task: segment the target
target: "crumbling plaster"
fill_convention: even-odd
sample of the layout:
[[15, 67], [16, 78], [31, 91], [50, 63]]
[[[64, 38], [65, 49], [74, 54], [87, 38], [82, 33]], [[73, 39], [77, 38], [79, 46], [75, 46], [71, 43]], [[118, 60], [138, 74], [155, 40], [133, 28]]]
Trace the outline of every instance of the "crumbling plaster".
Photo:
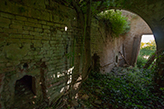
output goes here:
[[[91, 50], [92, 56], [96, 53], [100, 58], [100, 67], [99, 65], [101, 73], [109, 73], [112, 69], [113, 67], [121, 65], [122, 66], [125, 64], [128, 64], [134, 66], [137, 60], [138, 52], [139, 54], [140, 42], [142, 34], [151, 34], [152, 32], [148, 25], [146, 23], [142, 18], [135, 14], [128, 11], [122, 10], [122, 15], [126, 16], [127, 17], [129, 22], [130, 22], [130, 31], [125, 34], [121, 35], [118, 37], [114, 38], [111, 36], [110, 29], [108, 30], [105, 29], [105, 24], [104, 26], [103, 22], [93, 19], [92, 23], [91, 40]], [[128, 63], [126, 63], [121, 55], [122, 53]], [[118, 58], [118, 62], [116, 62], [117, 60], [117, 56]], [[121, 53], [121, 54], [119, 53], [120, 51]]]
[[[21, 78], [25, 75], [30, 75], [36, 78], [36, 84], [38, 84], [38, 88], [39, 94], [36, 96], [40, 96], [44, 100], [48, 100], [48, 104], [55, 103], [69, 88], [70, 84], [72, 86], [76, 86], [76, 90], [79, 83], [75, 82], [82, 79], [80, 75], [82, 74], [81, 68], [83, 64], [81, 62], [82, 52], [81, 54], [83, 41], [82, 38], [83, 34], [83, 30], [78, 27], [77, 15], [76, 10], [66, 7], [51, 0], [2, 0], [0, 3], [0, 95], [0, 108], [10, 108], [13, 103], [13, 97], [14, 93], [13, 89], [14, 85], [13, 82]], [[163, 12], [164, 0], [157, 0], [126, 0], [120, 5], [122, 9], [128, 10], [139, 15], [150, 27], [155, 37], [156, 42], [158, 50], [164, 49], [164, 42], [163, 44], [164, 36], [164, 10]], [[103, 25], [100, 29], [98, 22], [96, 25], [92, 25], [92, 28], [95, 27], [91, 34], [92, 39], [91, 44], [91, 50], [92, 54], [97, 53], [100, 57], [100, 68], [112, 61], [112, 67], [114, 66], [115, 60], [116, 55], [118, 55], [118, 51], [122, 51], [123, 54], [122, 42], [126, 38], [123, 36], [117, 39], [107, 39], [111, 36], [104, 34]], [[104, 73], [110, 71], [111, 67], [106, 67], [105, 70], [101, 69]], [[29, 67], [27, 68], [23, 68], [23, 64], [27, 63]], [[66, 73], [70, 67], [72, 73]], [[71, 84], [72, 79], [76, 85]], [[65, 31], [65, 27], [69, 27], [67, 31]], [[39, 85], [41, 81], [43, 85]], [[113, 49], [112, 46], [116, 46]]]

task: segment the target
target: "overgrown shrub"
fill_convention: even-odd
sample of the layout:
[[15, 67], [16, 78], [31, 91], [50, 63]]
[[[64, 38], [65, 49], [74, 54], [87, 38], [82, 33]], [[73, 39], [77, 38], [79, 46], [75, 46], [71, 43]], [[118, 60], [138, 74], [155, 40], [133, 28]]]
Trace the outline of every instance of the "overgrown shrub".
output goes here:
[[154, 54], [156, 50], [156, 45], [154, 40], [150, 40], [152, 41], [145, 43], [141, 42], [140, 51], [139, 55], [137, 59], [137, 66], [140, 68], [142, 68], [146, 63], [148, 59], [149, 58], [144, 58], [147, 57], [151, 57], [153, 54], [154, 56]]
[[112, 36], [117, 37], [121, 34], [128, 32], [130, 28], [129, 23], [127, 20], [127, 17], [123, 16], [122, 17], [122, 12], [117, 10], [116, 11], [112, 10], [106, 10], [106, 11], [99, 13], [98, 16], [100, 19], [101, 20], [103, 20], [109, 30], [110, 27], [112, 31]]
[[137, 67], [140, 68], [142, 68], [146, 63], [147, 61], [148, 60], [141, 56], [138, 56], [137, 61]]
[[[118, 69], [109, 74], [103, 74], [92, 72], [92, 75], [91, 74], [88, 79], [83, 85], [83, 87], [87, 93], [91, 93], [97, 97], [93, 98], [91, 98], [86, 102], [90, 102], [93, 105], [92, 100], [95, 100], [95, 98], [98, 98], [100, 99], [102, 103], [99, 107], [102, 108], [108, 108], [109, 104], [113, 105], [112, 106], [112, 108], [125, 108], [129, 109], [133, 108], [137, 109], [142, 108], [148, 109], [146, 108], [162, 108], [164, 105], [164, 96], [162, 95], [159, 96], [158, 93], [154, 93], [154, 84], [153, 79], [152, 79], [154, 75], [152, 74], [154, 73], [149, 70], [142, 70], [144, 69], [139, 70], [138, 68], [126, 68], [128, 69], [122, 68], [118, 68]], [[95, 73], [96, 75], [97, 76], [93, 76]], [[163, 90], [164, 90], [164, 89], [160, 89]]]

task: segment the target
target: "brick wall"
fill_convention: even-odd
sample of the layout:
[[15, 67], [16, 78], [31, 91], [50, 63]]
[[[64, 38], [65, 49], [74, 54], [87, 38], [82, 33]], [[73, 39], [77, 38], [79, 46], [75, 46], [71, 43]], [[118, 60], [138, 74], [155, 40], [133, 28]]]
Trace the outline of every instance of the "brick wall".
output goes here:
[[[48, 100], [50, 104], [52, 100], [56, 100], [64, 93], [66, 89], [69, 89], [69, 83], [66, 82], [69, 80], [71, 81], [70, 76], [72, 79], [72, 73], [68, 75], [65, 72], [69, 71], [70, 73], [73, 69], [73, 74], [79, 75], [79, 70], [80, 56], [76, 55], [81, 53], [81, 41], [82, 29], [78, 28], [76, 18], [77, 16], [75, 10], [65, 7], [54, 2], [50, 2], [43, 0], [24, 0], [20, 2], [19, 0], [5, 0], [0, 2], [0, 93], [1, 95], [0, 106], [8, 108], [14, 103], [14, 96], [15, 89], [14, 89], [16, 81], [26, 75], [30, 75], [36, 79], [35, 85], [37, 90], [37, 99], [43, 99]], [[74, 69], [72, 68], [74, 65]]]

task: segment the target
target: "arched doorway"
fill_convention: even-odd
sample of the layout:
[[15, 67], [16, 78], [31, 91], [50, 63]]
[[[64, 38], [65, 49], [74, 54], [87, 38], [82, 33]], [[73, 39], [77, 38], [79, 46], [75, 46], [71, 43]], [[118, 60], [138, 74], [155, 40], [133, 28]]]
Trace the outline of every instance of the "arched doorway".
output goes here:
[[[117, 10], [115, 11], [122, 12], [122, 15], [117, 17], [121, 18], [121, 16], [125, 16], [127, 18], [127, 22], [129, 22], [129, 31], [127, 31], [124, 33], [119, 34], [117, 37], [113, 37], [111, 32], [112, 26], [110, 28], [110, 25], [112, 25], [109, 18], [109, 22], [104, 22], [104, 18], [101, 22], [98, 15], [98, 20], [96, 19], [99, 23], [97, 23], [97, 25], [94, 23], [92, 23], [91, 36], [91, 42], [92, 40], [91, 46], [92, 56], [95, 53], [99, 54], [100, 60], [100, 69], [101, 73], [106, 73], [111, 71], [113, 67], [117, 66], [135, 66], [137, 61], [137, 58], [139, 53], [140, 47], [141, 37], [143, 33], [149, 33], [151, 34], [152, 32], [150, 28], [146, 22], [139, 16], [138, 15], [125, 10]], [[115, 22], [117, 23], [113, 25], [118, 29], [119, 32], [119, 25], [116, 24], [120, 22]], [[106, 23], [109, 23], [109, 26], [106, 26]], [[95, 29], [100, 30], [96, 32], [95, 33]], [[103, 13], [107, 12], [108, 11], [104, 11]], [[116, 10], [111, 11], [113, 12]]]

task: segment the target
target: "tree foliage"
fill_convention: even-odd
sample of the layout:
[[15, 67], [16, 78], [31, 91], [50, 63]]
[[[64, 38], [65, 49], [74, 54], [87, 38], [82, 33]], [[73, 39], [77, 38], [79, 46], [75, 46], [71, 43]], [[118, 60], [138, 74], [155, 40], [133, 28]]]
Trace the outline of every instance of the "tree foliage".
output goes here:
[[142, 42], [141, 41], [140, 51], [137, 61], [137, 66], [140, 68], [144, 66], [150, 56], [153, 55], [153, 54], [156, 50], [156, 45], [154, 40], [150, 40], [152, 41], [146, 43]]
[[149, 56], [151, 55], [151, 54], [155, 52], [156, 48], [156, 45], [154, 40], [150, 40], [152, 41], [146, 43], [142, 42], [141, 41], [140, 51], [140, 55], [142, 56], [146, 56], [144, 55]]

